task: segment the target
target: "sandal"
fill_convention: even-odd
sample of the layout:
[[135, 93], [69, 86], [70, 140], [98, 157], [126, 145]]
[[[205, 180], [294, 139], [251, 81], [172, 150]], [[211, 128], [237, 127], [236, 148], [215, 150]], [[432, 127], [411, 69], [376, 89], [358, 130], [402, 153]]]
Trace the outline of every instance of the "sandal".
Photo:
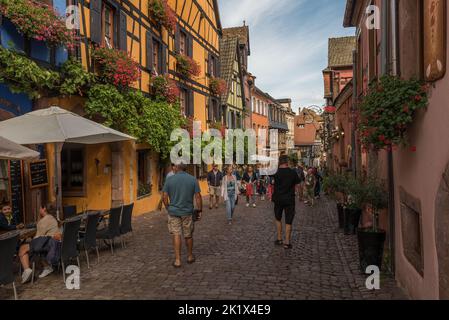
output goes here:
[[292, 249], [292, 245], [290, 244], [285, 244], [284, 247], [284, 249], [288, 250]]
[[188, 260], [187, 262], [188, 264], [192, 264], [196, 262], [196, 258], [194, 256], [192, 260]]
[[177, 265], [175, 261], [173, 264], [174, 269], [175, 268], [178, 269], [182, 267], [182, 265]]
[[283, 245], [283, 241], [281, 240], [276, 240], [275, 243], [276, 246], [282, 246]]

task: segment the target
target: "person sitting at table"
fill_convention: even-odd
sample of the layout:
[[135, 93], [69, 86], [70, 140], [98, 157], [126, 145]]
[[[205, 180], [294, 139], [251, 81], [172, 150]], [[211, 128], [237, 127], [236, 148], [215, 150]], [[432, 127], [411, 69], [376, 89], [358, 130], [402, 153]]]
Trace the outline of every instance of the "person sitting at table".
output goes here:
[[3, 204], [1, 205], [0, 206], [0, 230], [5, 231], [10, 231], [24, 228], [24, 225], [21, 223], [19, 223], [12, 213], [12, 209], [10, 205], [8, 204]]
[[[44, 278], [53, 272], [53, 267], [49, 262], [57, 258], [57, 247], [63, 237], [57, 221], [54, 216], [55, 210], [54, 206], [50, 205], [40, 207], [40, 211], [39, 214], [40, 218], [37, 224], [37, 229], [36, 234], [31, 243], [22, 245], [19, 250], [19, 257], [23, 268], [22, 279], [22, 285], [31, 279], [32, 274], [32, 270], [30, 267], [30, 257], [33, 253], [46, 254], [46, 261], [43, 261], [45, 266], [42, 272], [39, 276], [39, 278]], [[55, 255], [49, 258], [48, 254], [50, 251]]]

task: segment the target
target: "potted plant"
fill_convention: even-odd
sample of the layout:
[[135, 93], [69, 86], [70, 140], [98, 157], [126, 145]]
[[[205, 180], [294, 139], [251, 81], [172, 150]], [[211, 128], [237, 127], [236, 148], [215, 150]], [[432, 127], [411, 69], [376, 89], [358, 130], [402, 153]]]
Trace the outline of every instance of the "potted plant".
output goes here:
[[368, 208], [371, 212], [372, 216], [372, 228], [362, 228], [358, 229], [359, 258], [361, 270], [364, 273], [367, 267], [373, 265], [378, 266], [381, 270], [382, 265], [384, 246], [386, 238], [386, 232], [379, 228], [379, 211], [388, 207], [388, 195], [384, 187], [381, 182], [374, 178], [371, 178], [366, 185], [367, 192], [365, 200]]
[[170, 32], [175, 32], [176, 28], [177, 21], [176, 14], [173, 9], [171, 9], [169, 5], [167, 0], [151, 0], [149, 3], [149, 15], [158, 23], [166, 28]]
[[361, 219], [363, 207], [365, 203], [366, 196], [367, 190], [365, 186], [360, 179], [353, 177], [348, 177], [346, 184], [347, 199], [346, 204], [344, 210], [344, 231], [345, 235], [355, 235]]
[[227, 91], [227, 84], [225, 80], [220, 78], [216, 78], [212, 77], [214, 78], [210, 78], [209, 84], [209, 88], [210, 88], [212, 94], [220, 96], [225, 94]]
[[345, 189], [346, 181], [346, 177], [340, 174], [336, 174], [325, 177], [323, 184], [324, 191], [336, 201], [337, 205], [339, 228], [342, 229], [344, 228], [344, 210], [345, 198], [346, 198], [345, 194], [346, 188]]
[[181, 74], [183, 76], [188, 78], [189, 77], [198, 77], [201, 73], [201, 68], [199, 64], [193, 59], [188, 56], [181, 54], [180, 54], [176, 56], [177, 62], [177, 72]]

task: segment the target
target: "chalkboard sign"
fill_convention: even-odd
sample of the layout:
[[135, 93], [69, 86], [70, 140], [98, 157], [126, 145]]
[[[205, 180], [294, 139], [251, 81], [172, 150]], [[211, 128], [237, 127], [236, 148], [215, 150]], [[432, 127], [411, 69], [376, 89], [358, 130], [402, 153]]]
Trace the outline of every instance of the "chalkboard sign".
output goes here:
[[32, 188], [36, 188], [43, 187], [48, 185], [48, 175], [47, 160], [40, 160], [38, 161], [29, 163], [29, 167], [30, 187]]
[[22, 169], [22, 165], [21, 161], [10, 161], [10, 177], [11, 199], [11, 204], [14, 218], [17, 223], [23, 222], [24, 207], [23, 188]]

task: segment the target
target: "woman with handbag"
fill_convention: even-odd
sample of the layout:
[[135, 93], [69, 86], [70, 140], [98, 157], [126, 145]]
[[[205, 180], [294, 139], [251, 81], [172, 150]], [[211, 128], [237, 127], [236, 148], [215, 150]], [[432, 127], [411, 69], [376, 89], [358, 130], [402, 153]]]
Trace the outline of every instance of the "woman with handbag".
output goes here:
[[232, 166], [226, 169], [226, 175], [223, 177], [221, 189], [222, 196], [226, 205], [226, 212], [227, 216], [228, 224], [232, 224], [236, 203], [238, 198], [239, 190], [237, 182], [237, 178], [233, 174]]

